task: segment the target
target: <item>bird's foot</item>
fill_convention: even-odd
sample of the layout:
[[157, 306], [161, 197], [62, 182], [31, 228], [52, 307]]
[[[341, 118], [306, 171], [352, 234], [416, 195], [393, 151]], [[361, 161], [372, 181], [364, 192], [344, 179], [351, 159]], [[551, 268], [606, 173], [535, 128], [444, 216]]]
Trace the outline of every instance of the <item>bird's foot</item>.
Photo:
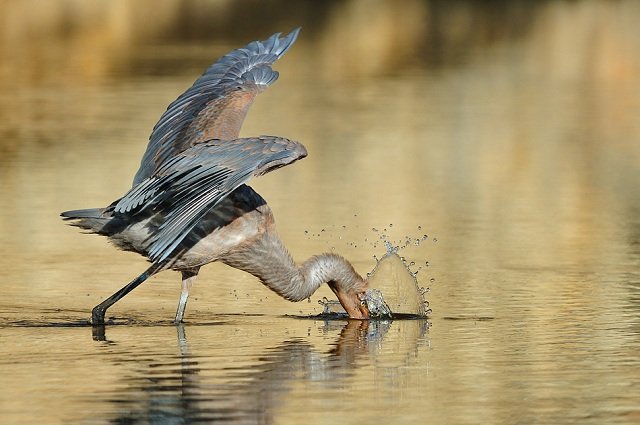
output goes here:
[[92, 317], [91, 324], [95, 326], [100, 325], [104, 325], [104, 317], [106, 312], [107, 311], [99, 306], [97, 306], [93, 308], [92, 313]]

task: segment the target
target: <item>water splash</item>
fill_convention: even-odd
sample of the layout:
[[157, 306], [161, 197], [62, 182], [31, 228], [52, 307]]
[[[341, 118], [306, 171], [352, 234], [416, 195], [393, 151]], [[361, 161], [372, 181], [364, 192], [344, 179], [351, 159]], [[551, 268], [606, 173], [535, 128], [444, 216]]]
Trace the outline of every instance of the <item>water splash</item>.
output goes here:
[[387, 304], [384, 299], [381, 291], [377, 289], [371, 288], [367, 289], [362, 297], [362, 301], [367, 307], [369, 311], [370, 317], [375, 318], [392, 318], [392, 312], [390, 308]]
[[[417, 261], [414, 255], [408, 253], [423, 245], [429, 240], [435, 243], [437, 239], [428, 236], [424, 231], [421, 226], [417, 226], [418, 233], [415, 237], [407, 235], [397, 240], [391, 234], [396, 228], [392, 222], [388, 226], [372, 227], [368, 235], [363, 235], [361, 242], [374, 248], [383, 246], [385, 251], [383, 255], [372, 255], [376, 263], [374, 269], [366, 275], [370, 289], [363, 297], [371, 313], [371, 317], [386, 318], [418, 317], [427, 317], [431, 312], [426, 296], [429, 290], [421, 287], [416, 277], [420, 271], [430, 266], [430, 262], [423, 260]], [[320, 229], [318, 233], [311, 233], [311, 237], [320, 237], [332, 239], [333, 245], [340, 240], [339, 246], [343, 243], [350, 248], [355, 248], [359, 245], [348, 239], [344, 243], [341, 233], [345, 230], [347, 226], [328, 225]], [[323, 307], [322, 315], [338, 315], [342, 317], [346, 314], [337, 300], [329, 300], [325, 298], [317, 302]], [[335, 246], [331, 246], [332, 251], [337, 250]]]
[[339, 301], [335, 300], [330, 300], [325, 297], [324, 296], [321, 300], [317, 300], [319, 305], [323, 306], [323, 311], [320, 315], [327, 316], [346, 313]]
[[[385, 254], [377, 263], [373, 271], [367, 274], [370, 288], [363, 295], [362, 300], [366, 304], [372, 318], [390, 319], [402, 316], [421, 317], [427, 317], [431, 312], [426, 298], [429, 288], [420, 287], [415, 274], [407, 267], [406, 263], [394, 250]], [[329, 300], [325, 297], [317, 302], [324, 307], [322, 314], [326, 316], [340, 314], [344, 315], [345, 311], [337, 300]]]
[[[362, 295], [362, 302], [367, 306], [371, 318], [386, 319], [392, 319], [393, 317], [392, 311], [385, 301], [381, 291], [377, 289], [370, 288]], [[322, 315], [328, 316], [337, 314], [341, 315], [345, 313], [345, 311], [339, 301], [335, 300], [330, 300], [324, 297], [317, 302], [323, 306], [323, 310]]]
[[370, 288], [378, 290], [383, 294], [387, 305], [393, 313], [398, 313], [416, 315], [426, 317], [430, 312], [428, 303], [425, 297], [428, 292], [428, 288], [423, 288], [420, 286], [416, 276], [418, 272], [412, 272], [409, 267], [406, 261], [399, 256], [396, 251], [388, 251], [377, 263], [368, 280]]

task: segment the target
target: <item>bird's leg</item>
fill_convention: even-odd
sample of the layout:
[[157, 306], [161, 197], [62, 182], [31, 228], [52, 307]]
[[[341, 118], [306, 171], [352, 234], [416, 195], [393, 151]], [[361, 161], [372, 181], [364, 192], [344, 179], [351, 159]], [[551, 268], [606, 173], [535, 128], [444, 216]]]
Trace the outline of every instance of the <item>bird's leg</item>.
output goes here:
[[142, 283], [148, 278], [163, 267], [164, 263], [157, 263], [159, 264], [154, 264], [142, 274], [125, 286], [98, 305], [93, 308], [92, 313], [92, 325], [104, 325], [104, 318], [106, 310]]
[[177, 311], [174, 322], [179, 323], [183, 322], [184, 313], [186, 308], [186, 305], [188, 300], [189, 292], [195, 280], [196, 280], [199, 269], [189, 270], [182, 271], [182, 290]]

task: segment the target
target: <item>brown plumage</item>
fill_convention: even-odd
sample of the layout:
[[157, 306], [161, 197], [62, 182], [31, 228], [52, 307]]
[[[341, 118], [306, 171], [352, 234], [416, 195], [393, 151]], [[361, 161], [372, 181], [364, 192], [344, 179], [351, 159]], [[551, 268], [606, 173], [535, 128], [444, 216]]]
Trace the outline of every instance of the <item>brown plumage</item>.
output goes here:
[[182, 274], [182, 291], [175, 321], [182, 322], [189, 293], [201, 266], [217, 260], [252, 274], [268, 287], [288, 300], [299, 301], [309, 297], [324, 283], [329, 284], [351, 318], [367, 318], [368, 310], [362, 298], [368, 284], [343, 257], [335, 254], [321, 254], [297, 265], [278, 237], [272, 213], [265, 200], [245, 183], [250, 179], [304, 158], [308, 153], [301, 143], [274, 136], [237, 138], [248, 109], [258, 94], [274, 82], [279, 75], [270, 66], [294, 44], [300, 29], [296, 30], [284, 37], [277, 34], [262, 42], [255, 41], [220, 58], [184, 93], [171, 103], [154, 128], [132, 187], [125, 195], [107, 207], [63, 212], [61, 216], [71, 224], [108, 237], [118, 248], [139, 253], [153, 262], [149, 269], [93, 309], [92, 324], [103, 324], [106, 310], [153, 274], [166, 269], [179, 270]]

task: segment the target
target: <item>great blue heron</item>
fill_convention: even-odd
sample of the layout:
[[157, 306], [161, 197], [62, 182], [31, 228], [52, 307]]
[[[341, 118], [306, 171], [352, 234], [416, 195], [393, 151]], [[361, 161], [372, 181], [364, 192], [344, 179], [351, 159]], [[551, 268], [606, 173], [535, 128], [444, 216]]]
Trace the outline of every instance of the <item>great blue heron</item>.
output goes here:
[[257, 95], [277, 80], [279, 74], [270, 67], [294, 44], [300, 28], [283, 37], [278, 33], [263, 41], [255, 41], [220, 58], [185, 92], [170, 104], [154, 128], [131, 189], [108, 207], [63, 212], [61, 216], [73, 225], [107, 237], [120, 249], [136, 252], [148, 258], [152, 264], [147, 270], [92, 310], [92, 324], [103, 324], [106, 310], [152, 275], [168, 268], [182, 272], [182, 289], [175, 321], [182, 322], [189, 293], [201, 266], [216, 260], [248, 272], [285, 299], [299, 301], [307, 298], [325, 283], [329, 285], [351, 318], [368, 318], [369, 312], [363, 297], [368, 284], [344, 257], [331, 253], [316, 255], [297, 266], [277, 235], [271, 210], [264, 199], [245, 183], [252, 177], [259, 176], [305, 157], [308, 153], [302, 144], [281, 137], [267, 136], [239, 138], [239, 131], [248, 109]]

